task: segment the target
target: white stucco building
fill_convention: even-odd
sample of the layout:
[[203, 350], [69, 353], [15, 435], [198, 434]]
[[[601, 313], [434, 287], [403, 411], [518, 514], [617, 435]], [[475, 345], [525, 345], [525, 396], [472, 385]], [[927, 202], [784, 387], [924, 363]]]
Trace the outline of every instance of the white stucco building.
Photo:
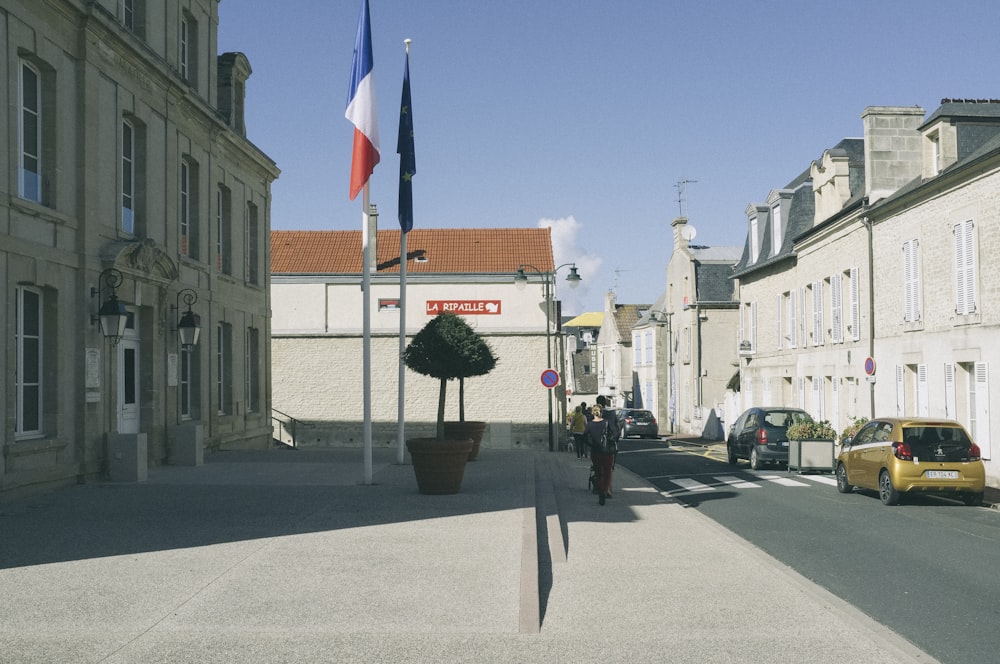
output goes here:
[[[549, 389], [540, 381], [543, 370], [557, 368], [562, 341], [557, 328], [557, 296], [550, 229], [414, 229], [407, 234], [406, 336], [411, 337], [440, 311], [456, 311], [488, 341], [498, 358], [497, 367], [488, 375], [465, 380], [466, 419], [488, 421], [483, 448], [549, 448], [549, 402], [552, 398], [552, 442], [557, 446], [563, 431], [564, 389]], [[361, 285], [361, 231], [272, 231], [272, 364], [274, 405], [286, 422], [296, 422], [298, 444], [320, 446], [361, 444], [363, 432], [363, 306]], [[394, 445], [397, 441], [400, 336], [399, 230], [385, 230], [376, 232], [376, 268], [371, 277], [372, 434], [374, 445]], [[433, 435], [439, 381], [405, 370], [405, 420], [407, 437]], [[448, 383], [446, 420], [458, 420], [458, 381]], [[517, 285], [514, 278], [521, 267], [529, 283]], [[546, 332], [546, 293], [552, 310]]]

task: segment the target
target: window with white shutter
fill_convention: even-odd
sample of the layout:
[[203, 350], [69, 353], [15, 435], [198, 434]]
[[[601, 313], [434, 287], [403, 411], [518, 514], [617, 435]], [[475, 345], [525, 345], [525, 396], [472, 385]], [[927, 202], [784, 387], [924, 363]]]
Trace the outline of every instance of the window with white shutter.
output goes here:
[[842, 301], [842, 287], [839, 274], [834, 274], [830, 279], [831, 326], [831, 341], [834, 343], [843, 343], [844, 339], [843, 330]]
[[974, 224], [969, 220], [954, 226], [955, 310], [958, 315], [975, 314], [977, 305]]
[[944, 365], [945, 383], [945, 417], [949, 419], [957, 419], [956, 408], [955, 364], [947, 363]]
[[787, 330], [788, 346], [795, 349], [796, 345], [798, 331], [796, 313], [796, 294], [793, 288], [793, 290], [785, 294], [787, 301]]
[[852, 267], [849, 272], [850, 276], [850, 299], [851, 315], [850, 324], [851, 336], [854, 341], [858, 341], [861, 337], [860, 290], [859, 271], [857, 267]]
[[918, 412], [918, 416], [925, 417], [929, 417], [929, 390], [927, 368], [927, 364], [918, 364], [916, 367], [916, 394], [915, 394]]
[[822, 281], [815, 281], [812, 285], [813, 326], [813, 345], [816, 346], [822, 345], [824, 340], [823, 325], [823, 306], [822, 285]]
[[914, 239], [903, 242], [904, 303], [903, 316], [905, 322], [915, 322], [921, 320], [920, 303], [920, 276], [919, 253], [919, 241]]

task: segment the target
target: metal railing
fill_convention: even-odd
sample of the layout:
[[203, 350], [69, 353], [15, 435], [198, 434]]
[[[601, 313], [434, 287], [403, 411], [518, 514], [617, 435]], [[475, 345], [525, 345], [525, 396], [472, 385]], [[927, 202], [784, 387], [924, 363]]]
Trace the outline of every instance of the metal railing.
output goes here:
[[294, 449], [298, 449], [297, 438], [297, 432], [302, 423], [292, 416], [277, 409], [272, 407], [271, 409], [272, 437], [277, 444], [287, 445]]

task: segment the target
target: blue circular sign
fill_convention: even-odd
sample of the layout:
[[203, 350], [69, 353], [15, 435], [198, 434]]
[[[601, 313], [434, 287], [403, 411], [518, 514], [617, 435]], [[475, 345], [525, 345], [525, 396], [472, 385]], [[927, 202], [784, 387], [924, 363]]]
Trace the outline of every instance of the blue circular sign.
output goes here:
[[875, 374], [875, 360], [871, 357], [867, 357], [865, 361], [864, 366], [865, 373], [870, 376]]
[[547, 369], [541, 373], [541, 383], [547, 388], [552, 388], [559, 384], [560, 380], [559, 373], [552, 369]]

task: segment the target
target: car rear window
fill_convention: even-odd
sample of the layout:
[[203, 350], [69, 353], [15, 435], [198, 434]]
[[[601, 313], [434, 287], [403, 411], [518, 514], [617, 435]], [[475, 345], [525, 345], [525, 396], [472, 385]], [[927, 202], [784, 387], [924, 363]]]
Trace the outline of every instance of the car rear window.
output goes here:
[[912, 455], [918, 459], [942, 461], [959, 461], [968, 460], [971, 441], [965, 431], [958, 427], [936, 426], [903, 427], [903, 440], [910, 447]]
[[764, 420], [767, 425], [777, 427], [787, 427], [793, 424], [804, 422], [811, 421], [811, 417], [806, 413], [802, 411], [767, 411]]

